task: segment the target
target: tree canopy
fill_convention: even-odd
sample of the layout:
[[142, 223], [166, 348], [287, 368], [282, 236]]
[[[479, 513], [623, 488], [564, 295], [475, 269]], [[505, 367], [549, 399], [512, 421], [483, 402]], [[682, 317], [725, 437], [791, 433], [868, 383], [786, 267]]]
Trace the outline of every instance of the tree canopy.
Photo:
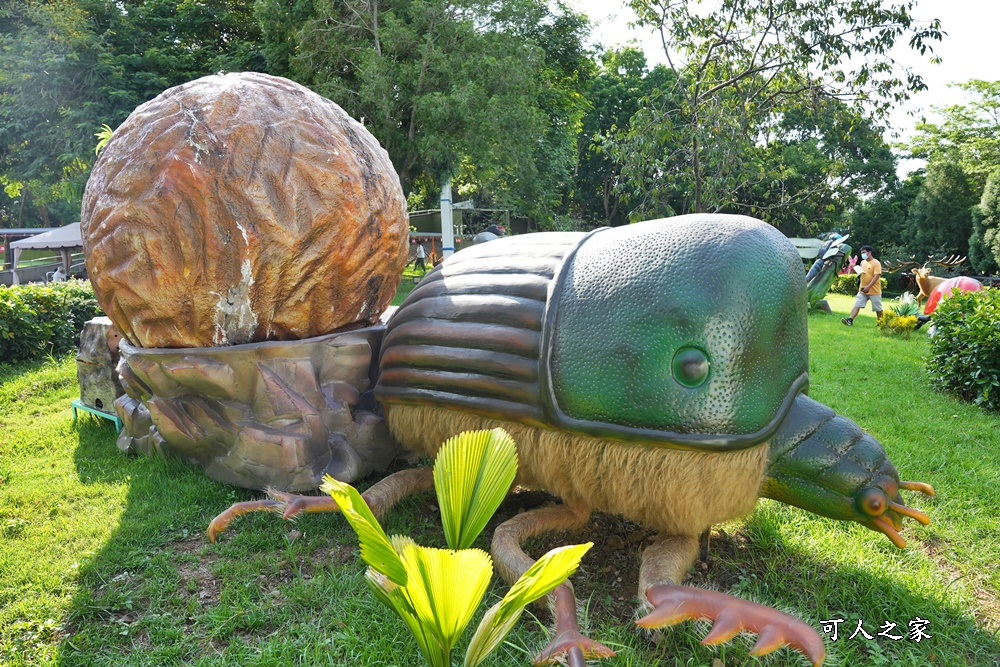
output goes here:
[[921, 257], [932, 252], [957, 252], [967, 255], [973, 271], [983, 274], [997, 271], [1000, 257], [996, 233], [997, 221], [997, 173], [1000, 168], [1000, 81], [971, 80], [952, 85], [970, 98], [967, 103], [933, 108], [939, 117], [938, 122], [920, 121], [916, 127], [916, 134], [907, 146], [910, 156], [927, 160], [927, 180], [912, 206], [908, 220], [901, 230], [904, 245], [908, 251]]
[[95, 134], [102, 125], [118, 126], [137, 105], [170, 87], [219, 70], [257, 69], [264, 66], [258, 27], [252, 19], [251, 0], [207, 0], [178, 2], [171, 0], [1, 0], [0, 5], [0, 180], [7, 200], [0, 209], [5, 225], [66, 223], [78, 218], [80, 198], [94, 158]]
[[388, 151], [410, 201], [429, 205], [444, 177], [457, 178], [460, 192], [510, 205], [536, 217], [551, 217], [566, 192], [575, 162], [575, 134], [584, 108], [580, 88], [593, 66], [582, 41], [590, 29], [586, 19], [558, 3], [552, 10], [541, 0], [508, 0], [493, 3], [476, 0], [318, 0], [312, 3], [288, 3], [283, 0], [259, 0], [257, 16], [275, 19], [264, 32], [268, 66], [331, 98], [364, 123]]
[[911, 207], [908, 232], [909, 248], [919, 257], [934, 255], [957, 254], [967, 256], [969, 249], [969, 238], [972, 232], [972, 208], [979, 200], [976, 190], [965, 172], [958, 165], [948, 162], [939, 162], [928, 165], [926, 180]]
[[586, 226], [619, 225], [627, 223], [629, 210], [621, 199], [619, 188], [621, 167], [608, 149], [608, 140], [622, 129], [628, 127], [631, 119], [641, 108], [645, 99], [668, 86], [671, 75], [667, 68], [660, 66], [649, 71], [645, 54], [635, 46], [602, 52], [598, 72], [590, 81], [586, 96], [589, 102], [577, 141], [577, 168], [572, 201], [572, 216], [585, 222]]
[[979, 273], [996, 273], [1000, 268], [1000, 169], [996, 169], [988, 177], [978, 207], [973, 212], [973, 231], [969, 241], [969, 260]]
[[538, 228], [583, 229], [693, 211], [743, 213], [762, 218], [793, 236], [853, 224], [874, 242], [894, 243], [909, 250], [966, 247], [984, 257], [994, 223], [982, 193], [989, 173], [1000, 167], [1000, 82], [973, 81], [962, 85], [973, 101], [943, 110], [940, 124], [922, 123], [911, 151], [930, 160], [928, 176], [897, 183], [895, 158], [883, 139], [882, 118], [888, 108], [924, 86], [918, 75], [895, 66], [889, 50], [903, 43], [924, 54], [942, 35], [938, 22], [917, 23], [912, 16], [915, 0], [701, 0], [629, 0], [642, 28], [661, 34], [667, 66], [650, 67], [640, 49], [590, 47], [590, 20], [559, 1], [524, 0], [0, 0], [0, 226], [51, 226], [75, 220], [101, 127], [116, 128], [136, 106], [175, 85], [215, 72], [253, 70], [288, 77], [331, 99], [367, 126], [389, 153], [412, 208], [434, 208], [443, 179], [451, 179], [458, 199], [472, 198], [479, 207], [507, 208], [531, 218]]
[[931, 162], [946, 162], [958, 165], [973, 178], [979, 187], [984, 187], [989, 174], [1000, 167], [1000, 81], [972, 80], [952, 85], [972, 97], [970, 103], [933, 108], [941, 118], [940, 124], [924, 120], [916, 125], [916, 133], [909, 147], [911, 156], [925, 159]]
[[911, 16], [914, 0], [893, 5], [877, 0], [814, 2], [807, 0], [716, 0], [696, 3], [679, 0], [630, 0], [629, 5], [637, 12], [640, 24], [659, 31], [676, 84], [650, 100], [632, 119], [630, 128], [617, 137], [616, 156], [622, 163], [627, 182], [621, 188], [638, 206], [639, 216], [647, 214], [648, 202], [662, 201], [661, 192], [681, 193], [679, 212], [719, 211], [751, 205], [750, 192], [761, 189], [788, 190], [781, 170], [762, 169], [765, 150], [788, 114], [821, 114], [832, 100], [849, 104], [857, 118], [878, 120], [892, 105], [925, 86], [918, 74], [896, 67], [888, 52], [900, 41], [923, 53], [942, 36], [937, 20], [921, 26]]

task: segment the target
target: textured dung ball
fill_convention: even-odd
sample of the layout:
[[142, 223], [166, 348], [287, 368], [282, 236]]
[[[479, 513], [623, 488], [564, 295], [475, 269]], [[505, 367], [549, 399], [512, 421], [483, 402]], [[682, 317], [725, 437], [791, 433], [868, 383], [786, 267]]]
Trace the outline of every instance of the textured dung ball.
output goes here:
[[253, 72], [205, 77], [171, 89], [137, 108], [112, 136], [94, 168], [84, 195], [81, 223], [87, 267], [99, 303], [127, 340], [142, 347], [200, 347], [307, 338], [376, 321], [395, 293], [406, 260], [408, 225], [405, 200], [389, 157], [370, 133], [337, 105], [288, 80]]

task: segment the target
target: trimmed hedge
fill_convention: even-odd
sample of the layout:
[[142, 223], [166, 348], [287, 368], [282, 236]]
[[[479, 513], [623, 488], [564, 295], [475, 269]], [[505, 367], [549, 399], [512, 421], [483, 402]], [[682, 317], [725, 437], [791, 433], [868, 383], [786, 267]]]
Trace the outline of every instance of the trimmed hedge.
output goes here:
[[0, 362], [20, 361], [46, 354], [57, 354], [77, 349], [81, 330], [85, 322], [103, 313], [97, 303], [90, 281], [72, 280], [45, 285], [33, 284], [12, 287], [0, 286]]
[[1000, 290], [989, 288], [981, 291], [954, 295], [939, 304], [933, 315], [933, 321], [936, 331], [930, 339], [930, 356], [926, 366], [935, 385], [991, 410], [1000, 410]]
[[[850, 274], [838, 275], [828, 291], [829, 293], [851, 295], [856, 295], [859, 291], [859, 274], [853, 273]], [[886, 280], [883, 276], [880, 280], [883, 293], [887, 291], [887, 284]]]

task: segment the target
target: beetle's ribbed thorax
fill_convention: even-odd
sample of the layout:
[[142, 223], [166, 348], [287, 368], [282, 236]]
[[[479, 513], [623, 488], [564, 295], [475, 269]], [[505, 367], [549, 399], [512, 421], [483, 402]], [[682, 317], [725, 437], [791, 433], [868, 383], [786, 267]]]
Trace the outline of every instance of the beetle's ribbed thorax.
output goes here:
[[541, 333], [552, 281], [567, 252], [584, 237], [582, 233], [547, 233], [504, 239], [465, 249], [428, 274], [406, 299], [388, 323], [382, 349], [376, 396], [382, 403], [447, 406], [499, 418], [539, 425], [546, 421], [539, 400], [539, 368]]

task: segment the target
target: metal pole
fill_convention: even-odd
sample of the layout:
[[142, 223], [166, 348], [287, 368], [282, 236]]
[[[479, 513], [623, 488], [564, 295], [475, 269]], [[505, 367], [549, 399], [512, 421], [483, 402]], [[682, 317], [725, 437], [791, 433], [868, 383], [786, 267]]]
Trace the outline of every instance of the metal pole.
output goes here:
[[442, 232], [442, 257], [446, 258], [454, 253], [454, 235], [452, 205], [452, 193], [450, 176], [442, 186], [440, 201], [441, 220]]

